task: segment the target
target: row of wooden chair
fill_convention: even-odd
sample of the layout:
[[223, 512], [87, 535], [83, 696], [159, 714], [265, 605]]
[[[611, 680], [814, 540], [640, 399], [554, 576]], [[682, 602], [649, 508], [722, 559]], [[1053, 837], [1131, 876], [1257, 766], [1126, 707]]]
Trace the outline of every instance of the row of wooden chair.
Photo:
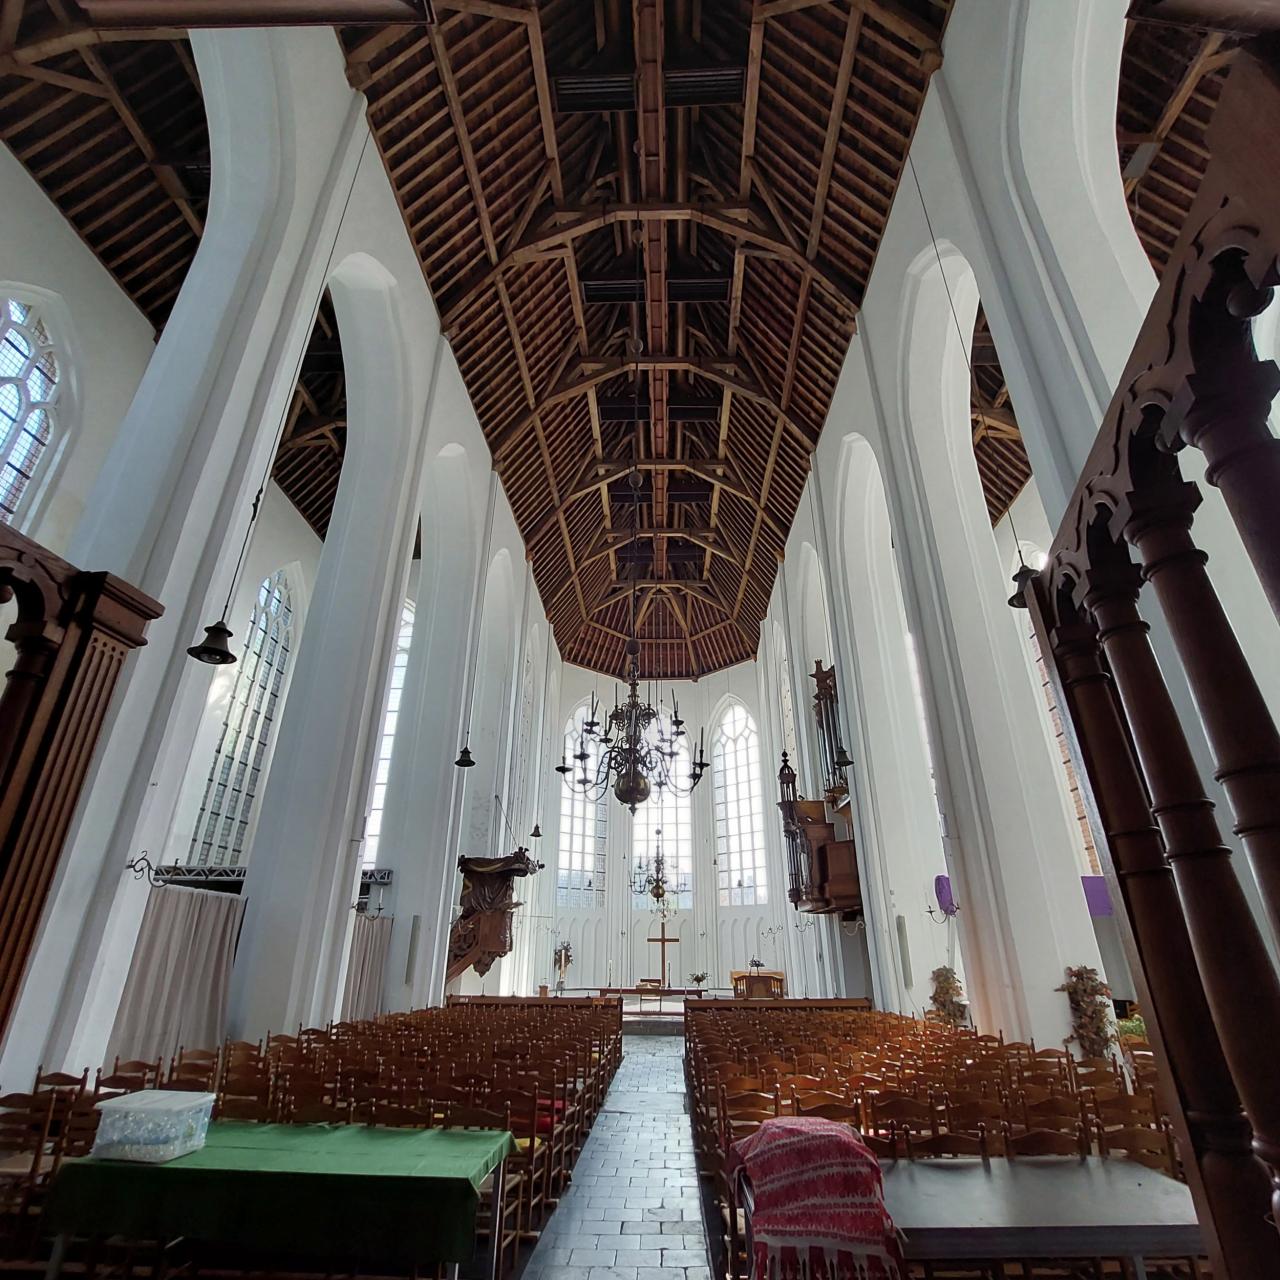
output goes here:
[[1140, 1076], [1130, 1055], [1076, 1060], [1064, 1050], [1047, 1049], [890, 1014], [791, 1009], [691, 1010], [686, 1017], [686, 1071], [699, 1167], [711, 1184], [719, 1208], [730, 1280], [746, 1275], [745, 1227], [726, 1174], [732, 1145], [775, 1115], [809, 1115], [850, 1124], [879, 1158], [916, 1160], [1051, 1157], [1079, 1159], [1090, 1154], [1129, 1159], [1175, 1177], [1179, 1169], [1173, 1139], [1145, 1070]]
[[498, 1128], [512, 1132], [518, 1149], [508, 1162], [499, 1222], [488, 1222], [488, 1194], [482, 1194], [481, 1235], [498, 1234], [500, 1268], [514, 1265], [521, 1242], [535, 1239], [564, 1187], [621, 1059], [621, 1007], [533, 1002], [521, 1005], [435, 1009], [271, 1036], [258, 1043], [229, 1041], [216, 1049], [180, 1048], [164, 1071], [162, 1063], [119, 1059], [94, 1075], [39, 1071], [31, 1093], [0, 1099], [0, 1199], [6, 1243], [28, 1253], [38, 1240], [44, 1193], [64, 1158], [91, 1150], [100, 1100], [153, 1087], [214, 1093], [214, 1118], [281, 1123], [360, 1123], [393, 1127]]

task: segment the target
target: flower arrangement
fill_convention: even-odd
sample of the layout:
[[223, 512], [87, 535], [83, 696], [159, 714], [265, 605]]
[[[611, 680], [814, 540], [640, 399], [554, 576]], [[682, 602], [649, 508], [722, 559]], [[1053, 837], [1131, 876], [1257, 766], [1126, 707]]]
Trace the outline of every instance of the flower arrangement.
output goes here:
[[1085, 1057], [1105, 1057], [1116, 1038], [1110, 988], [1101, 978], [1097, 970], [1089, 966], [1067, 967], [1065, 973], [1066, 981], [1055, 990], [1067, 993], [1071, 1012], [1073, 1032], [1068, 1041], [1076, 1041]]
[[954, 968], [944, 965], [933, 970], [931, 974], [932, 989], [931, 1003], [937, 1016], [949, 1025], [955, 1027], [963, 1026], [968, 1018], [968, 1003], [965, 998], [963, 988]]
[[700, 988], [707, 979], [707, 972], [699, 972], [688, 975], [690, 983]]

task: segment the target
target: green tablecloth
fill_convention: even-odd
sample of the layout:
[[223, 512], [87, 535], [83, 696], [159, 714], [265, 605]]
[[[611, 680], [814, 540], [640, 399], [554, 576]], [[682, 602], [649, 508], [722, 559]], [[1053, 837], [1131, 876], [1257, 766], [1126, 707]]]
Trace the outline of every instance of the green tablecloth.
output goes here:
[[352, 1125], [266, 1125], [227, 1121], [211, 1124], [204, 1149], [159, 1166], [91, 1159], [65, 1162], [52, 1188], [46, 1216], [51, 1232], [83, 1236], [123, 1235], [135, 1239], [191, 1239], [276, 1252], [318, 1254], [357, 1263], [379, 1261], [401, 1264], [467, 1261], [473, 1254], [479, 1187], [515, 1146], [510, 1133], [496, 1131], [387, 1129]]

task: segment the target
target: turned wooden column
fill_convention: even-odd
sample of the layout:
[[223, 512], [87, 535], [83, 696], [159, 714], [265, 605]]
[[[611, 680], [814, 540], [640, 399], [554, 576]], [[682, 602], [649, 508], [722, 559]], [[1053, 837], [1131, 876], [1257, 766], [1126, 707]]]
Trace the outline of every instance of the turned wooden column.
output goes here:
[[[1231, 863], [1231, 852], [1222, 842], [1212, 805], [1207, 797], [1137, 606], [1138, 585], [1112, 579], [1086, 595], [1121, 700], [1182, 905], [1186, 925], [1214, 1025], [1239, 1096], [1254, 1130], [1253, 1148], [1268, 1169], [1272, 1185], [1272, 1226], [1280, 1209], [1280, 1091], [1276, 1087], [1276, 1046], [1280, 1044], [1280, 981]], [[1194, 1051], [1200, 1057], [1212, 1051], [1200, 1043]], [[1259, 1203], [1256, 1212], [1262, 1218], [1268, 1206]]]
[[[1175, 1120], [1189, 1176], [1210, 1241], [1210, 1255], [1227, 1277], [1280, 1274], [1280, 1239], [1264, 1220], [1270, 1185], [1265, 1168], [1251, 1150], [1252, 1133], [1214, 1027], [1176, 886], [1130, 744], [1122, 712], [1093, 627], [1081, 620], [1054, 629], [1048, 637], [1067, 717], [1105, 836], [1105, 843], [1139, 960], [1139, 981], [1145, 983], [1142, 1002], [1161, 1067], [1181, 1113]], [[1131, 602], [1137, 591], [1137, 571], [1127, 566], [1122, 574], [1092, 577], [1090, 597], [1096, 604], [1116, 589]]]
[[[1236, 819], [1235, 826], [1254, 871], [1272, 927], [1280, 937], [1280, 735], [1205, 568], [1207, 555], [1195, 546], [1189, 530], [1201, 495], [1194, 484], [1171, 479], [1150, 485], [1130, 497], [1127, 511], [1121, 513], [1126, 538], [1140, 554], [1144, 578], [1150, 582], [1168, 623], [1214, 758], [1215, 776], [1221, 781]], [[1280, 486], [1272, 494], [1273, 507], [1280, 503]]]
[[1181, 424], [1181, 440], [1203, 452], [1207, 466], [1206, 480], [1219, 489], [1274, 611], [1280, 617], [1280, 467], [1280, 442], [1269, 429], [1268, 414], [1272, 399], [1280, 387], [1280, 370], [1269, 360], [1236, 372], [1229, 387], [1204, 388], [1204, 377], [1192, 374], [1187, 381], [1196, 400]]

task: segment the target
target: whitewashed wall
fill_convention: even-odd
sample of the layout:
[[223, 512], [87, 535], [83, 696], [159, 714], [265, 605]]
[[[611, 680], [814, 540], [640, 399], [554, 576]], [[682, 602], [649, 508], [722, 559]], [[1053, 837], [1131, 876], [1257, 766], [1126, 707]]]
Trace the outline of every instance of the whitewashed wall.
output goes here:
[[[343, 846], [331, 858], [290, 818], [288, 839], [272, 834], [269, 856], [251, 859], [250, 903], [282, 903], [281, 927], [247, 918], [239, 959], [256, 977], [237, 981], [237, 1023], [323, 1017], [340, 985], [368, 777], [417, 519], [422, 514], [424, 604], [404, 776], [389, 795], [384, 857], [397, 868], [396, 925], [388, 998], [403, 1003], [438, 999], [465, 791], [453, 763], [475, 676], [480, 566], [504, 550], [513, 567], [514, 618], [541, 617], [514, 522], [490, 471], [488, 451], [439, 328], [436, 312], [331, 31], [199, 33], [194, 42], [212, 127], [213, 193], [206, 234], [164, 336], [146, 367], [130, 410], [99, 466], [86, 465], [84, 517], [64, 549], [133, 580], [164, 602], [167, 611], [126, 673], [48, 904], [20, 1002], [0, 1057], [0, 1078], [18, 1088], [40, 1061], [78, 1067], [98, 1060], [115, 1011], [145, 898], [123, 867], [135, 850], [182, 846], [181, 775], [193, 755], [214, 676], [182, 653], [221, 608], [253, 495], [266, 469], [321, 293], [332, 278], [345, 296], [343, 350], [374, 394], [358, 408], [385, 417], [375, 452], [349, 449], [332, 536], [316, 561], [311, 627], [296, 657], [295, 673], [342, 672], [321, 697], [287, 700], [261, 812], [310, 814], [323, 793], [326, 832]], [[125, 320], [94, 325], [111, 360], [132, 340]], [[292, 961], [266, 963], [261, 940], [300, 948]], [[289, 918], [301, 894], [318, 925], [296, 932]], [[340, 749], [346, 785], [327, 785]], [[342, 581], [367, 599], [344, 608]], [[254, 554], [272, 562], [265, 524]], [[405, 940], [416, 917], [419, 939], [411, 957]], [[343, 507], [358, 499], [364, 515], [355, 523]], [[317, 731], [327, 717], [345, 725], [341, 732]], [[117, 416], [132, 387], [114, 401]]]
[[[39, 301], [52, 326], [62, 356], [59, 419], [65, 438], [47, 488], [37, 487], [32, 508], [21, 511], [23, 531], [61, 555], [65, 553], [98, 473], [155, 347], [152, 327], [10, 151], [0, 143], [0, 294], [10, 289]], [[79, 566], [91, 570], [104, 567], [94, 562]]]
[[[749, 711], [760, 737], [760, 782], [766, 846], [768, 903], [750, 907], [719, 906], [715, 862], [712, 768], [691, 796], [693, 859], [693, 906], [675, 913], [666, 926], [668, 935], [680, 938], [679, 945], [668, 950], [670, 977], [679, 986], [694, 972], [707, 972], [709, 987], [728, 987], [730, 971], [745, 968], [753, 957], [787, 972], [791, 988], [799, 994], [829, 994], [795, 962], [794, 952], [804, 945], [793, 937], [794, 913], [786, 899], [786, 877], [776, 805], [779, 746], [764, 684], [764, 664], [755, 661], [688, 682], [660, 686], [667, 707], [673, 689], [689, 732], [705, 726], [707, 758], [712, 759], [712, 735], [725, 706], [735, 698]], [[559, 761], [561, 734], [571, 714], [595, 693], [611, 707], [615, 680], [573, 666], [560, 666], [558, 713], [548, 728], [553, 752], [544, 769], [542, 854], [548, 866], [538, 902], [543, 915], [551, 917], [535, 933], [534, 982], [553, 980], [550, 958], [557, 932], [571, 941], [576, 959], [566, 979], [567, 986], [631, 985], [641, 978], [658, 976], [659, 947], [647, 940], [659, 927], [655, 912], [634, 909], [631, 896], [632, 818], [612, 796], [607, 799], [608, 825], [606, 900], [602, 907], [566, 909], [555, 905], [555, 869], [558, 843], [561, 779], [552, 766]]]

